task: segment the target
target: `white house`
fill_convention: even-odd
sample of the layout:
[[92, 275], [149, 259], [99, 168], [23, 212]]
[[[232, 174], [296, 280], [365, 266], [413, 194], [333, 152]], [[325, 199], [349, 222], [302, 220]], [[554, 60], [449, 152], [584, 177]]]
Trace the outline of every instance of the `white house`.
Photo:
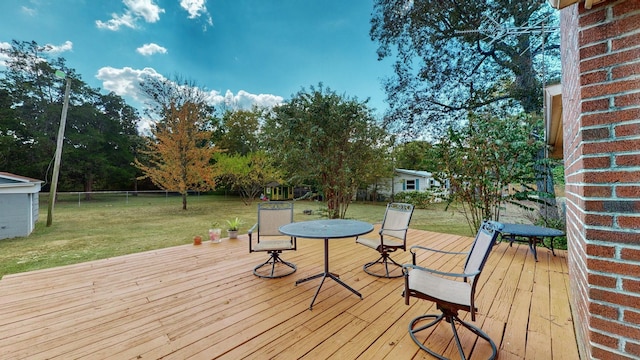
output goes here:
[[379, 184], [375, 187], [377, 193], [388, 197], [401, 192], [412, 191], [417, 191], [436, 190], [441, 188], [441, 184], [434, 178], [432, 173], [425, 171], [402, 169], [395, 169], [393, 178], [389, 179], [382, 179]]
[[20, 176], [5, 172], [0, 172], [0, 239], [22, 236], [28, 236], [33, 230], [39, 214], [39, 192], [41, 188], [42, 181]]

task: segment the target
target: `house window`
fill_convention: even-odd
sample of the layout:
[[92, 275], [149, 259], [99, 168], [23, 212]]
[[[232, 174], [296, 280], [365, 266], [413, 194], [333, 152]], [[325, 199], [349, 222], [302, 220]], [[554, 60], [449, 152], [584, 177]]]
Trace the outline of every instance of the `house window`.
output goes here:
[[406, 180], [406, 190], [416, 190], [416, 181], [414, 180]]

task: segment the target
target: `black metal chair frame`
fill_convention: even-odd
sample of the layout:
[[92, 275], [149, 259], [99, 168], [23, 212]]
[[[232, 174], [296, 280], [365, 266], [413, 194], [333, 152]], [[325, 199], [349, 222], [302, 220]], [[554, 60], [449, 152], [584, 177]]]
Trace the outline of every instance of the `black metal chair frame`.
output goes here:
[[[277, 230], [281, 226], [293, 222], [293, 204], [289, 202], [270, 201], [258, 204], [258, 221], [253, 227], [248, 230], [250, 252], [266, 252], [270, 255], [266, 261], [256, 266], [253, 270], [254, 275], [264, 278], [277, 278], [286, 276], [294, 273], [297, 269], [296, 265], [290, 262], [283, 260], [280, 256], [284, 250], [297, 250], [297, 242], [295, 237], [288, 237], [288, 239], [283, 239], [284, 236]], [[264, 267], [271, 267], [270, 272], [266, 275], [259, 272]], [[276, 275], [276, 269], [284, 266], [285, 271]], [[256, 235], [256, 244], [254, 245], [253, 235], [255, 231]]]
[[[379, 239], [374, 240], [363, 238], [357, 238], [356, 242], [376, 250], [380, 253], [380, 257], [376, 260], [364, 264], [363, 269], [367, 274], [379, 277], [392, 278], [403, 277], [402, 273], [395, 275], [390, 275], [389, 266], [392, 266], [401, 269], [403, 266], [390, 257], [390, 254], [400, 249], [406, 252], [406, 237], [410, 221], [415, 207], [411, 204], [403, 203], [388, 203], [381, 227], [378, 233]], [[390, 228], [388, 224], [389, 214], [400, 213], [408, 217], [405, 224], [398, 228]], [[369, 269], [377, 264], [383, 264], [385, 272], [382, 274], [373, 272]], [[388, 239], [398, 239], [397, 241]]]
[[[404, 292], [405, 304], [409, 305], [409, 298], [414, 297], [434, 302], [441, 314], [427, 314], [416, 317], [409, 323], [409, 333], [414, 342], [422, 349], [438, 359], [448, 359], [442, 355], [430, 349], [418, 339], [415, 334], [435, 326], [443, 320], [450, 323], [458, 351], [462, 359], [466, 359], [456, 326], [456, 322], [490, 344], [492, 351], [491, 359], [495, 359], [497, 352], [496, 346], [489, 336], [478, 327], [462, 320], [458, 315], [458, 310], [470, 311], [472, 321], [474, 321], [477, 310], [475, 306], [475, 293], [478, 279], [499, 234], [502, 224], [490, 221], [484, 221], [469, 252], [451, 252], [419, 246], [414, 246], [409, 249], [412, 255], [412, 264], [406, 264], [402, 267], [405, 278], [405, 287]], [[460, 281], [444, 278], [447, 277], [462, 278], [465, 284], [470, 281], [468, 289], [469, 293], [469, 304], [461, 304], [465, 301], [453, 301], [460, 294], [447, 294], [448, 299], [442, 299], [442, 294], [436, 295], [415, 290], [410, 287], [410, 276], [413, 271], [421, 271], [428, 278], [440, 279], [441, 290], [446, 288], [453, 289]], [[417, 250], [423, 250], [451, 255], [467, 255], [463, 273], [449, 273], [423, 267], [416, 265]], [[431, 321], [423, 325], [418, 324], [429, 320]], [[414, 273], [416, 277], [421, 273]]]

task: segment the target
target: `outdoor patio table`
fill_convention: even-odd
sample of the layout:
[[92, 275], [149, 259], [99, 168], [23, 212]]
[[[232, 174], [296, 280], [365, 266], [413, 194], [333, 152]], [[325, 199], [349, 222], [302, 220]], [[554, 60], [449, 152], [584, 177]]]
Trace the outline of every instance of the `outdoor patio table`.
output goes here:
[[[514, 241], [523, 242], [527, 242], [531, 251], [534, 255], [535, 261], [538, 261], [536, 248], [538, 243], [540, 243], [545, 247], [551, 250], [553, 255], [555, 256], [553, 245], [553, 241], [555, 237], [563, 236], [566, 234], [560, 230], [533, 225], [523, 224], [517, 224], [503, 223], [504, 226], [501, 231], [501, 239], [509, 241], [511, 246]], [[550, 238], [550, 245], [546, 246], [542, 240], [545, 238]]]
[[309, 309], [311, 309], [326, 278], [330, 278], [349, 290], [362, 299], [362, 295], [339, 279], [339, 275], [329, 272], [329, 239], [338, 239], [354, 237], [368, 233], [373, 230], [373, 225], [366, 222], [353, 220], [331, 219], [333, 220], [316, 220], [291, 223], [280, 227], [279, 231], [285, 235], [303, 238], [320, 239], [324, 239], [324, 271], [318, 274], [302, 279], [296, 281], [295, 285], [321, 277], [322, 279], [311, 302]]

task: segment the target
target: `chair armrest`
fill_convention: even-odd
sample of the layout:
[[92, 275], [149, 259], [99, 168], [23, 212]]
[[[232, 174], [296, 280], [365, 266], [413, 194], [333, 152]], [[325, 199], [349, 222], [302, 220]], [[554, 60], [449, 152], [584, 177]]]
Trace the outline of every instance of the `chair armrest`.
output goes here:
[[456, 255], [465, 255], [469, 253], [467, 252], [453, 252], [442, 250], [416, 245], [413, 246], [409, 248], [412, 253], [416, 253], [415, 250], [416, 249], [424, 250], [429, 251], [440, 253]]
[[403, 264], [403, 273], [407, 276], [410, 269], [416, 269], [439, 275], [452, 277], [456, 277], [465, 278], [472, 277], [478, 275], [482, 271], [475, 271], [471, 273], [452, 273], [444, 272], [433, 269], [427, 268], [412, 264]]
[[256, 228], [258, 227], [258, 223], [254, 224], [248, 231], [248, 235], [251, 235]]

